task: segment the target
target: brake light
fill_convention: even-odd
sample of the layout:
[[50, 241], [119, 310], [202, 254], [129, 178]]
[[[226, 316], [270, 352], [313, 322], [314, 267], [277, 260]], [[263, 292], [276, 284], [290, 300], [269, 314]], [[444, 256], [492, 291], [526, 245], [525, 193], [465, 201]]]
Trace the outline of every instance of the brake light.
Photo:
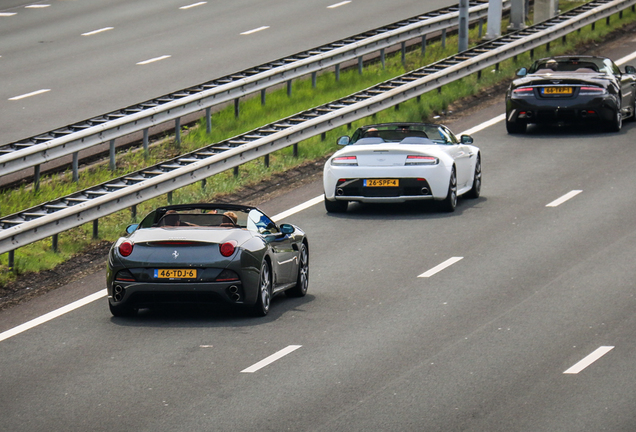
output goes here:
[[408, 155], [405, 162], [405, 165], [435, 165], [439, 163], [439, 159], [435, 157], [428, 156], [414, 155]]
[[352, 166], [356, 166], [358, 165], [356, 156], [343, 156], [341, 157], [336, 157], [332, 159], [331, 164], [333, 165]]
[[512, 91], [515, 94], [526, 94], [534, 91], [532, 87], [519, 87], [521, 88], [517, 88]]
[[229, 241], [219, 245], [221, 255], [225, 257], [228, 257], [232, 255], [236, 249], [237, 243], [235, 240], [229, 240]]
[[602, 94], [606, 92], [604, 88], [599, 87], [589, 86], [582, 86], [580, 89], [580, 93]]
[[133, 250], [133, 242], [127, 240], [120, 244], [119, 249], [119, 253], [123, 256], [125, 257], [130, 256]]

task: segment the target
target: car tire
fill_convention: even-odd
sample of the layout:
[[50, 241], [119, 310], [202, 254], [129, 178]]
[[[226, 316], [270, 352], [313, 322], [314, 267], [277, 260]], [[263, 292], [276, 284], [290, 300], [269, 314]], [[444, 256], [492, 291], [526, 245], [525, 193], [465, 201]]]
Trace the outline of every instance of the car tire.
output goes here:
[[127, 304], [112, 305], [109, 300], [109, 307], [111, 314], [115, 317], [129, 317], [137, 315], [137, 309]]
[[481, 181], [482, 177], [481, 166], [481, 159], [479, 154], [476, 161], [474, 175], [472, 188], [467, 192], [465, 196], [471, 199], [475, 199], [479, 198], [482, 183]]
[[309, 267], [309, 258], [307, 246], [303, 243], [300, 245], [299, 258], [298, 275], [297, 277], [296, 286], [289, 289], [285, 292], [287, 296], [292, 297], [302, 297], [306, 295], [308, 289]]
[[447, 194], [446, 198], [442, 202], [442, 207], [443, 211], [448, 212], [454, 212], [456, 208], [457, 202], [457, 183], [456, 172], [455, 167], [453, 167], [450, 176], [449, 181], [449, 185]]
[[619, 132], [622, 128], [622, 115], [620, 109], [618, 109], [614, 112], [613, 119], [608, 122], [606, 126], [606, 130], [609, 132]]
[[527, 124], [526, 122], [514, 121], [510, 121], [506, 120], [506, 127], [508, 134], [521, 134], [525, 133], [527, 128]]
[[269, 312], [272, 296], [272, 285], [271, 268], [268, 261], [264, 261], [261, 270], [258, 285], [257, 299], [255, 304], [253, 307], [253, 313], [255, 316], [262, 317], [266, 316]]
[[333, 201], [327, 200], [325, 197], [324, 202], [326, 211], [330, 213], [343, 213], [347, 211], [348, 205], [348, 201], [341, 201], [337, 200]]

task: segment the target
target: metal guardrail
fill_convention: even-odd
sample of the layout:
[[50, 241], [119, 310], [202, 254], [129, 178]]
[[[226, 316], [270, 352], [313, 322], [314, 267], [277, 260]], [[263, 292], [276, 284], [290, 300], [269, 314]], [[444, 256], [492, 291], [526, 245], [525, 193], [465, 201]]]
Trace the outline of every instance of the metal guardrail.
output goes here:
[[[233, 101], [277, 85], [333, 67], [394, 46], [419, 37], [425, 38], [427, 34], [457, 27], [459, 18], [458, 6], [441, 9], [421, 15], [269, 63], [125, 108], [27, 139], [0, 146], [0, 175], [6, 175], [32, 167], [39, 173], [39, 165], [61, 157], [67, 156], [100, 144], [171, 121], [177, 122], [181, 117], [208, 109], [213, 106]], [[474, 0], [470, 3], [469, 16], [471, 21], [487, 18], [488, 0]]]
[[486, 68], [495, 65], [501, 61], [561, 38], [571, 32], [635, 5], [636, 0], [598, 0], [539, 24], [507, 35], [344, 98], [303, 112], [247, 133], [102, 184], [3, 218], [0, 222], [0, 253], [14, 250], [22, 246], [67, 230], [180, 188], [335, 128], [366, 117]]

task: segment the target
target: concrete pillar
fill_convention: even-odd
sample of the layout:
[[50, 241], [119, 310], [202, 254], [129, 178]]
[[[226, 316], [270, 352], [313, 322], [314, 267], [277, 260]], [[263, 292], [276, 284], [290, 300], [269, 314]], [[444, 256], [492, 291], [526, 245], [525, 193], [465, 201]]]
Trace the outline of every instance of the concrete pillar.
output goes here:
[[526, 27], [525, 23], [526, 13], [525, 6], [526, 8], [526, 0], [511, 0], [510, 21], [509, 30], [521, 30]]
[[495, 39], [501, 36], [501, 29], [502, 7], [502, 0], [489, 0], [487, 30], [486, 34], [484, 38], [489, 40], [491, 39]]
[[553, 17], [557, 14], [558, 10], [558, 0], [535, 0], [534, 5], [534, 24], [547, 20]]

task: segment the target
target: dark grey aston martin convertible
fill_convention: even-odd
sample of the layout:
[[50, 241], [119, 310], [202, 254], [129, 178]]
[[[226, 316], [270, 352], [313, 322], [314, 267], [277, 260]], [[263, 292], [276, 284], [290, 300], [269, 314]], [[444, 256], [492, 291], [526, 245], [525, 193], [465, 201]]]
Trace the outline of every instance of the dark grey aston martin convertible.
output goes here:
[[298, 297], [306, 295], [308, 284], [308, 241], [302, 229], [290, 224], [278, 225], [257, 208], [248, 206], [219, 204], [193, 204], [161, 207], [148, 214], [142, 221], [127, 228], [128, 236], [120, 238], [111, 248], [108, 261], [107, 286], [110, 311], [115, 316], [133, 316], [139, 309], [167, 303], [204, 303], [220, 301], [251, 308], [256, 315], [264, 316], [269, 312], [271, 298], [279, 292]]

